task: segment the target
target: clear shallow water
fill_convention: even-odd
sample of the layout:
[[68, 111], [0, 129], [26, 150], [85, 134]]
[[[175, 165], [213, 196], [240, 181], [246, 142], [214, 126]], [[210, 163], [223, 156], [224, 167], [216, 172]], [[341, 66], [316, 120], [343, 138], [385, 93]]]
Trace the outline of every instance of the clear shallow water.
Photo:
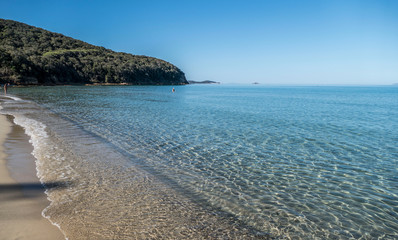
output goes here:
[[9, 99], [2, 103], [2, 112], [16, 116], [15, 121], [31, 132], [39, 173], [43, 182], [64, 182], [66, 187], [47, 190], [53, 203], [44, 213], [73, 239], [93, 236], [97, 239], [166, 238], [227, 238], [362, 239], [393, 239], [398, 237], [398, 88], [388, 87], [273, 87], [253, 86], [193, 85], [177, 87], [174, 95], [169, 87], [136, 87], [128, 86], [12, 88], [11, 94], [25, 100]]

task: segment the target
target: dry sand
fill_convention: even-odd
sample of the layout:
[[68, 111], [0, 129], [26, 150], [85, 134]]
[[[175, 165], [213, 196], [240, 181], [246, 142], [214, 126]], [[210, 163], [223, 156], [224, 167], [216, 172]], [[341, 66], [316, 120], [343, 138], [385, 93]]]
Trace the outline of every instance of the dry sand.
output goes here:
[[0, 114], [0, 240], [21, 240], [25, 239], [34, 240], [44, 240], [48, 239], [55, 240], [61, 240], [65, 238], [59, 229], [55, 226], [51, 224], [49, 220], [43, 217], [41, 213], [50, 203], [47, 199], [43, 189], [36, 175], [35, 160], [31, 153], [33, 148], [28, 141], [29, 139], [21, 127], [12, 123], [12, 118]]

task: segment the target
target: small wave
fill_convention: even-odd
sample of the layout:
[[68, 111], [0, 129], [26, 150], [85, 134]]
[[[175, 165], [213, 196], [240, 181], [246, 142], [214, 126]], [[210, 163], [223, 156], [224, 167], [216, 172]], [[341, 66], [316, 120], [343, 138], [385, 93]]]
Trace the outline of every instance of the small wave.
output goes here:
[[33, 141], [37, 140], [37, 138], [46, 138], [48, 137], [46, 132], [45, 130], [46, 126], [43, 124], [35, 120], [27, 118], [21, 115], [14, 115], [15, 119], [14, 120], [15, 124], [22, 126], [25, 130], [26, 133], [31, 137]]
[[24, 101], [20, 98], [15, 96], [9, 95], [5, 96], [7, 98], [14, 99], [12, 100], [19, 101]]
[[47, 208], [42, 211], [42, 216], [47, 219], [48, 219], [48, 220], [50, 223], [58, 228], [64, 236], [65, 238], [65, 240], [69, 240], [66, 236], [65, 232], [62, 230], [60, 225], [59, 224], [52, 221], [51, 220], [49, 216], [45, 215], [45, 212]]
[[43, 184], [42, 177], [43, 179], [43, 174], [41, 173], [39, 168], [38, 168], [40, 156], [40, 150], [46, 143], [48, 139], [48, 136], [45, 130], [46, 126], [43, 124], [35, 120], [31, 119], [19, 114], [14, 114], [14, 123], [24, 128], [25, 132], [30, 138], [29, 142], [33, 145], [33, 150], [32, 154], [35, 158], [36, 160], [36, 165], [37, 175], [39, 178], [42, 184]]
[[[36, 160], [36, 169], [37, 175], [43, 185], [45, 181], [43, 180], [44, 174], [40, 169], [40, 163], [39, 161], [42, 157], [43, 151], [40, 150], [45, 148], [48, 143], [49, 139], [48, 135], [46, 131], [46, 126], [42, 123], [18, 114], [14, 114], [14, 123], [24, 128], [25, 132], [30, 138], [29, 142], [33, 145], [33, 150], [32, 154]], [[48, 208], [54, 203], [49, 196], [47, 191], [44, 192], [47, 194], [47, 199], [51, 202], [49, 206], [45, 208], [42, 212], [42, 216], [48, 219], [50, 223], [58, 227], [64, 236], [66, 240], [68, 240], [65, 233], [61, 228], [59, 224], [51, 220], [50, 216], [45, 214]]]

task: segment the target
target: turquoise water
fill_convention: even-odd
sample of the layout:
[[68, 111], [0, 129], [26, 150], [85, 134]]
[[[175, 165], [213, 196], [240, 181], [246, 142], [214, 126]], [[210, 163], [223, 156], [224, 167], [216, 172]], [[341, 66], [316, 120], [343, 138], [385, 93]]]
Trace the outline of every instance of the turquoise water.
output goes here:
[[[73, 86], [25, 88], [12, 88], [10, 92], [15, 98], [2, 103], [2, 112], [16, 116], [16, 122], [26, 127], [32, 127], [30, 135], [39, 137], [35, 145], [39, 174], [43, 181], [64, 181], [71, 184], [65, 189], [47, 191], [53, 203], [44, 213], [74, 239], [82, 224], [98, 239], [160, 238], [206, 238], [349, 239], [397, 239], [398, 233], [398, 87], [278, 87], [211, 85], [176, 86], [176, 92], [172, 94], [170, 86], [113, 86], [81, 87]], [[41, 125], [42, 133], [37, 132]]]

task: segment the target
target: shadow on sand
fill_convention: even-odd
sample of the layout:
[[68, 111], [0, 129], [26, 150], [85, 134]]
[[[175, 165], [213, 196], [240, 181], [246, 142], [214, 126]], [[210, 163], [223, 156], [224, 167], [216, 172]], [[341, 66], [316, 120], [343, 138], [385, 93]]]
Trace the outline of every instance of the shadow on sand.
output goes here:
[[31, 198], [43, 196], [45, 190], [57, 190], [61, 189], [66, 188], [72, 185], [70, 182], [49, 182], [44, 184], [38, 183], [26, 183], [4, 184], [0, 184], [0, 200], [7, 200], [23, 198]]

